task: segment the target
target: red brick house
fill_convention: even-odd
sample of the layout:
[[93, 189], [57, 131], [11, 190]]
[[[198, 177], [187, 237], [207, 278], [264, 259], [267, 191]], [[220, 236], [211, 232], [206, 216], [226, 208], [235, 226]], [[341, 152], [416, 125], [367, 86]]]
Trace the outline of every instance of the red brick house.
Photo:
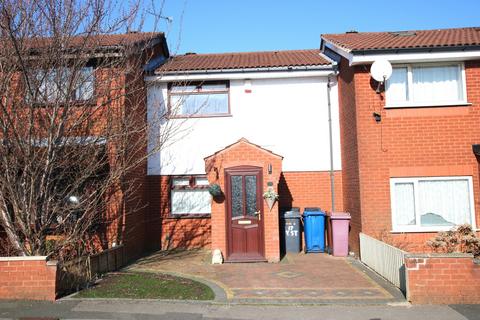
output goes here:
[[[146, 107], [146, 86], [143, 80], [146, 70], [157, 67], [169, 57], [168, 47], [163, 33], [149, 33], [132, 32], [124, 34], [115, 34], [97, 35], [86, 38], [79, 36], [73, 36], [64, 44], [66, 52], [76, 50], [80, 48], [87, 52], [86, 62], [81, 71], [88, 75], [89, 80], [84, 82], [73, 99], [75, 107], [71, 109], [79, 113], [86, 109], [91, 111], [93, 105], [98, 106], [100, 116], [91, 122], [93, 128], [88, 128], [80, 133], [84, 136], [64, 138], [79, 144], [94, 136], [96, 141], [102, 134], [102, 128], [108, 116], [119, 113], [104, 111], [113, 109], [123, 111], [134, 110], [139, 113], [132, 117], [132, 123], [145, 123]], [[127, 258], [136, 258], [145, 251], [146, 244], [144, 210], [145, 199], [143, 189], [145, 174], [145, 166], [139, 166], [125, 179], [135, 178], [136, 189], [139, 193], [134, 196], [126, 195], [120, 188], [108, 196], [107, 203], [95, 235], [92, 240], [92, 246], [102, 249], [106, 249], [121, 243], [125, 244]], [[50, 38], [44, 38], [36, 41], [26, 41], [26, 45], [34, 52], [44, 50], [49, 47]], [[57, 86], [54, 75], [43, 80], [38, 91], [43, 93], [54, 92]], [[22, 80], [18, 80], [13, 87], [20, 91], [14, 91], [19, 96], [24, 96], [26, 91], [22, 84]], [[48, 101], [36, 102], [40, 107], [34, 110], [40, 114], [49, 108]], [[67, 70], [67, 67], [55, 69], [53, 67], [47, 71], [52, 74], [61, 70]], [[8, 246], [0, 248], [1, 255], [8, 255]], [[0, 240], [6, 239], [6, 235], [0, 227]], [[55, 240], [58, 235], [48, 235], [47, 240]], [[31, 72], [47, 72], [43, 69], [37, 70]], [[106, 149], [110, 147], [110, 143], [105, 141]], [[145, 153], [147, 144], [142, 142]], [[126, 61], [135, 67], [126, 66]]]
[[[480, 158], [479, 154], [480, 134], [480, 28], [452, 29], [417, 31], [327, 34], [321, 36], [321, 51], [338, 62], [338, 80], [342, 160], [343, 205], [345, 210], [352, 214], [350, 241], [351, 250], [359, 251], [358, 234], [362, 232], [394, 244], [409, 251], [425, 251], [425, 241], [432, 238], [437, 231], [446, 230], [457, 224], [468, 223], [477, 229], [480, 221]], [[371, 62], [381, 58], [386, 59], [393, 65], [393, 74], [380, 89], [369, 73]]]
[[[279, 213], [286, 207], [320, 207], [324, 210], [351, 212], [350, 250], [359, 253], [358, 233], [363, 232], [411, 251], [425, 251], [425, 242], [438, 232], [465, 222], [477, 227], [480, 216], [480, 124], [480, 87], [477, 79], [480, 74], [480, 31], [476, 28], [439, 30], [321, 35], [321, 49], [217, 54], [189, 54], [173, 57], [160, 67], [169, 54], [163, 35], [159, 35], [150, 60], [146, 65], [145, 82], [139, 83], [135, 95], [146, 95], [147, 119], [169, 112], [169, 125], [178, 126], [161, 152], [150, 155], [148, 162], [136, 172], [143, 209], [112, 224], [108, 231], [107, 247], [116, 242], [118, 230], [123, 230], [129, 258], [138, 256], [147, 250], [202, 247], [221, 250], [228, 261], [278, 261], [280, 257], [279, 244]], [[393, 64], [393, 75], [381, 87], [369, 76], [370, 64], [381, 57]], [[141, 41], [143, 34], [108, 36], [105, 45], [114, 46], [122, 41]], [[261, 197], [267, 189], [278, 193], [279, 199], [271, 209]], [[211, 184], [217, 184], [223, 192], [222, 197], [212, 198], [208, 190]], [[162, 127], [153, 127], [148, 143], [163, 134]]]

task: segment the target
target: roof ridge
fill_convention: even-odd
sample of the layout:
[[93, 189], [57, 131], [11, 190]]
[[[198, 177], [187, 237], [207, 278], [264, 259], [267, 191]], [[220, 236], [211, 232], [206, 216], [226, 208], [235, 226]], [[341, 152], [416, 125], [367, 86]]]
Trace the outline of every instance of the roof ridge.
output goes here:
[[333, 33], [329, 33], [321, 34], [321, 37], [331, 35], [345, 35], [352, 34], [350, 35], [361, 34], [381, 34], [399, 32], [421, 32], [440, 31], [444, 31], [451, 30], [449, 31], [457, 30], [478, 29], [480, 28], [480, 26], [469, 26], [469, 27], [447, 28], [422, 29], [412, 30], [399, 30], [377, 31], [359, 31], [355, 32]]
[[242, 52], [240, 51], [236, 52], [231, 52], [209, 53], [193, 53], [187, 54], [188, 53], [171, 56], [173, 57], [186, 56], [208, 56], [229, 55], [233, 55], [254, 54], [262, 54], [266, 53], [285, 52], [285, 53], [292, 52], [316, 51], [320, 52], [320, 49], [316, 48], [317, 49], [311, 48], [309, 49], [298, 49], [278, 50], [256, 51], [248, 51]]

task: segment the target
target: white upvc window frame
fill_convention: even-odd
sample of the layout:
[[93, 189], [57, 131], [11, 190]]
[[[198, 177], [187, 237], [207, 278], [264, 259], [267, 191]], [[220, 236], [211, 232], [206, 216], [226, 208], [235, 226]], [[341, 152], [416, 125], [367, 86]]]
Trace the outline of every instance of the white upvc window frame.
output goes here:
[[[390, 192], [391, 212], [392, 232], [432, 232], [447, 231], [452, 229], [452, 226], [444, 226], [422, 227], [420, 214], [418, 206], [419, 206], [417, 199], [419, 199], [419, 190], [418, 185], [419, 181], [431, 181], [440, 180], [444, 181], [451, 180], [468, 180], [469, 193], [470, 217], [472, 228], [476, 231], [475, 210], [475, 205], [473, 187], [473, 181], [472, 176], [436, 176], [434, 177], [414, 177], [390, 178]], [[414, 201], [416, 225], [406, 226], [397, 226], [395, 222], [396, 214], [395, 210], [396, 206], [395, 199], [395, 183], [414, 183]]]
[[[460, 62], [447, 62], [425, 63], [417, 63], [395, 64], [394, 63], [393, 68], [407, 68], [407, 84], [408, 100], [403, 102], [389, 102], [388, 95], [388, 79], [385, 87], [386, 103], [385, 108], [394, 108], [417, 107], [428, 107], [451, 106], [464, 106], [469, 105], [467, 98], [466, 78], [465, 71], [465, 65], [463, 61]], [[443, 66], [457, 66], [460, 68], [460, 72], [462, 89], [462, 95], [463, 99], [452, 101], [430, 101], [432, 102], [425, 101], [419, 102], [411, 101], [411, 97], [413, 96], [413, 74], [412, 69], [415, 67], [440, 67]]]
[[170, 196], [170, 217], [195, 216], [211, 216], [211, 196], [209, 195], [210, 206], [210, 210], [207, 212], [174, 212], [174, 193], [177, 192], [207, 192], [209, 184], [207, 177], [204, 175], [184, 175], [182, 176], [176, 175], [171, 177]]

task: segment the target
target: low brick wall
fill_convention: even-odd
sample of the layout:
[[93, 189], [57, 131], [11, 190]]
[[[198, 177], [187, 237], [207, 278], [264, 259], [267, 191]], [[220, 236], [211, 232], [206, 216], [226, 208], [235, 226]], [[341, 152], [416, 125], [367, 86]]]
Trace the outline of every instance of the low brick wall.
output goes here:
[[411, 302], [417, 304], [471, 304], [480, 303], [480, 261], [474, 260], [472, 255], [468, 254], [458, 254], [408, 254], [405, 258], [407, 285], [407, 299]]
[[123, 245], [109, 249], [94, 255], [65, 262], [62, 266], [59, 266], [56, 261], [47, 261], [45, 256], [19, 257], [0, 257], [0, 300], [12, 300], [16, 299], [29, 300], [38, 300], [55, 301], [56, 298], [83, 288], [89, 282], [101, 274], [118, 270], [126, 264], [125, 249]]
[[46, 261], [46, 257], [0, 257], [0, 299], [14, 299], [37, 300], [43, 300], [54, 301], [56, 297], [56, 285], [57, 263], [54, 261]]

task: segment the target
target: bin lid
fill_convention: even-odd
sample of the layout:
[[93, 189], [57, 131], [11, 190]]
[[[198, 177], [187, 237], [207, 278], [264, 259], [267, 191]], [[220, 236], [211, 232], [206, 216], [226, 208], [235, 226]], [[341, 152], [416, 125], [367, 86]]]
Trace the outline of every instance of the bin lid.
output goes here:
[[291, 210], [293, 211], [288, 211], [284, 212], [283, 217], [286, 218], [301, 218], [301, 215], [299, 211], [295, 211]]
[[300, 218], [301, 216], [299, 207], [292, 207], [290, 208], [286, 208], [282, 210], [281, 211], [281, 216], [285, 218]]
[[336, 219], [338, 220], [351, 219], [351, 217], [350, 213], [346, 212], [331, 212], [329, 215], [331, 220], [335, 220]]
[[304, 218], [306, 216], [324, 216], [325, 214], [325, 213], [319, 210], [317, 211], [310, 211], [304, 210], [303, 214]]

